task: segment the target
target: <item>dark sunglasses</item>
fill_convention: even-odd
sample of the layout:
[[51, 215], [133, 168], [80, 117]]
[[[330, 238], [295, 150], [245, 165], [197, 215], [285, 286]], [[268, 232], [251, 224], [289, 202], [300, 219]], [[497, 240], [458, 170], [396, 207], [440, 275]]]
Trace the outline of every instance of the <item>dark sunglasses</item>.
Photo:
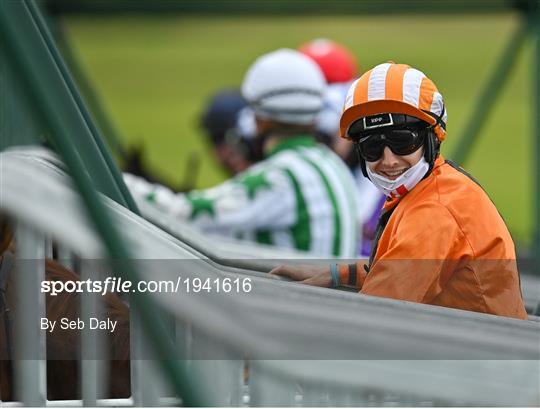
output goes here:
[[356, 142], [359, 152], [363, 159], [370, 162], [374, 162], [378, 160], [382, 157], [386, 145], [394, 154], [402, 156], [408, 155], [418, 150], [424, 143], [427, 132], [427, 128], [417, 129], [401, 128], [403, 129], [395, 129], [381, 130], [369, 134], [359, 135], [356, 138], [351, 134], [352, 139]]

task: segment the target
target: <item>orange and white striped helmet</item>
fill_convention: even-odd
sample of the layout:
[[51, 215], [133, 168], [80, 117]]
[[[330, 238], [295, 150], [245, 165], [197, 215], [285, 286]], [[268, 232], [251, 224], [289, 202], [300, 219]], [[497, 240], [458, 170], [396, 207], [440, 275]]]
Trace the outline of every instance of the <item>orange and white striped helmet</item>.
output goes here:
[[447, 115], [443, 98], [436, 88], [435, 84], [420, 71], [405, 64], [398, 64], [390, 62], [381, 64], [366, 72], [350, 86], [346, 99], [340, 122], [340, 133], [343, 138], [348, 139], [348, 130], [352, 123], [361, 118], [382, 113], [396, 113], [409, 115], [420, 119], [434, 126], [434, 130], [440, 142], [444, 140], [446, 135], [446, 129]]

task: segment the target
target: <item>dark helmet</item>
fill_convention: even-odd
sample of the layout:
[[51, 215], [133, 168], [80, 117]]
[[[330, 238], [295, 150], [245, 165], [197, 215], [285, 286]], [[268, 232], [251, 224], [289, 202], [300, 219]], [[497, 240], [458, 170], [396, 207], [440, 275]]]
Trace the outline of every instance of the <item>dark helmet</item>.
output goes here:
[[239, 112], [247, 105], [239, 90], [235, 89], [228, 89], [219, 92], [210, 97], [205, 110], [201, 118], [201, 124], [214, 143], [218, 144], [224, 142], [228, 132], [235, 129]]

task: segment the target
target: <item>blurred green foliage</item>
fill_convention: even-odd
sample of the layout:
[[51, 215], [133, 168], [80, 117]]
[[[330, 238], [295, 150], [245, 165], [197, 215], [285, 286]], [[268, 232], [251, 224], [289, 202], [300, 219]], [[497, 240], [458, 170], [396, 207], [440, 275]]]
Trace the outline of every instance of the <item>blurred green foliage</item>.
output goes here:
[[[195, 178], [194, 185], [198, 187], [212, 186], [225, 178], [199, 128], [198, 121], [207, 97], [220, 88], [239, 86], [247, 67], [261, 54], [282, 47], [295, 47], [313, 38], [326, 37], [345, 44], [356, 54], [363, 71], [388, 60], [406, 63], [425, 72], [434, 81], [445, 98], [449, 114], [448, 137], [443, 146], [443, 155], [451, 153], [481, 89], [511, 33], [520, 21], [515, 14], [484, 15], [429, 15], [405, 16], [252, 17], [141, 16], [87, 17], [68, 16], [64, 21], [69, 39], [82, 66], [127, 145], [143, 143], [146, 149], [146, 165], [175, 185], [187, 178]], [[530, 242], [532, 213], [531, 92], [532, 84], [531, 47], [528, 43], [513, 73], [465, 166], [482, 184], [507, 222], [516, 240]], [[199, 155], [201, 162], [200, 172], [194, 176], [185, 166], [192, 155]]]

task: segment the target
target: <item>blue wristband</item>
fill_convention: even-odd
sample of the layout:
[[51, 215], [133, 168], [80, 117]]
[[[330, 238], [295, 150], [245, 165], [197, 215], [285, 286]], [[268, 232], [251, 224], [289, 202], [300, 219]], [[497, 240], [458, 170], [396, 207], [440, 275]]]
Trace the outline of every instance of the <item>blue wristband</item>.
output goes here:
[[336, 264], [331, 264], [330, 266], [330, 270], [332, 281], [332, 287], [334, 288], [338, 287], [340, 283], [340, 279], [338, 271], [338, 265]]

